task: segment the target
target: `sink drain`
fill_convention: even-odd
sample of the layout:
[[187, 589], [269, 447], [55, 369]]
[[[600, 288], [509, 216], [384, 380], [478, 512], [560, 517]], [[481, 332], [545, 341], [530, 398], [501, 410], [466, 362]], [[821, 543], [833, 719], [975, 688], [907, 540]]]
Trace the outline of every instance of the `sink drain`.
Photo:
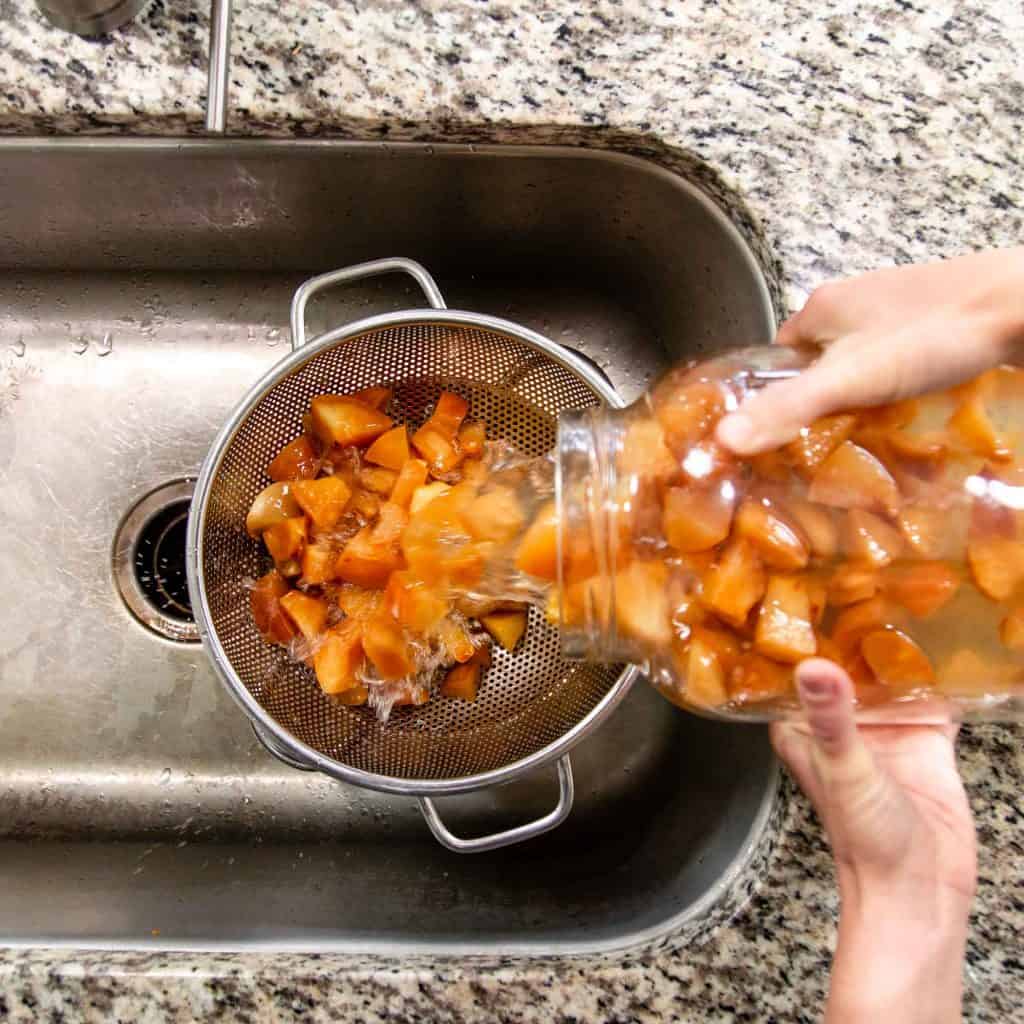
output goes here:
[[198, 642], [199, 634], [193, 617], [186, 578], [186, 544], [187, 520], [195, 481], [184, 479], [167, 483], [146, 495], [132, 507], [120, 525], [115, 540], [113, 558], [114, 578], [122, 598], [129, 609], [142, 624], [162, 637], [180, 642]]

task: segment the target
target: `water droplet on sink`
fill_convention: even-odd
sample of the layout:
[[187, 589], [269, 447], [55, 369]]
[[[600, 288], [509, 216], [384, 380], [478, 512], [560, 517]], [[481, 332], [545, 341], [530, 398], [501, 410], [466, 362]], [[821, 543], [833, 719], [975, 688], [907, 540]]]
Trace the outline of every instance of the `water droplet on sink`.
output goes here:
[[112, 336], [110, 332], [106, 332], [101, 341], [96, 347], [96, 355], [101, 358], [107, 356], [112, 352], [113, 344]]
[[281, 331], [277, 328], [273, 328], [267, 332], [266, 343], [269, 347], [274, 347], [279, 343]]
[[19, 358], [24, 356], [26, 351], [26, 346], [24, 340], [20, 337], [9, 346], [14, 355]]
[[165, 768], [161, 773], [159, 780], [159, 785], [164, 786], [169, 784], [172, 776], [171, 769]]
[[75, 354], [80, 355], [84, 354], [87, 350], [89, 346], [89, 341], [84, 336], [72, 339], [71, 338], [70, 345], [72, 350]]

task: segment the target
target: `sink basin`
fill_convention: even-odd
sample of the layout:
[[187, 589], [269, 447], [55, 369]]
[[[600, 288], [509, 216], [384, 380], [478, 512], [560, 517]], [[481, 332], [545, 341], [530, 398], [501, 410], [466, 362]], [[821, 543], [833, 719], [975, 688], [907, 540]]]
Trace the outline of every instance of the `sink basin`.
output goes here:
[[[624, 948], [702, 915], [736, 880], [764, 832], [777, 790], [777, 772], [764, 731], [685, 716], [639, 683], [608, 722], [571, 752], [578, 798], [566, 824], [532, 843], [473, 857], [451, 854], [433, 840], [412, 800], [355, 789], [283, 765], [267, 754], [216, 679], [199, 645], [162, 639], [128, 610], [114, 583], [114, 536], [141, 499], [166, 483], [194, 475], [212, 438], [236, 401], [288, 349], [287, 314], [292, 290], [312, 273], [383, 256], [412, 256], [434, 273], [451, 307], [491, 313], [532, 327], [593, 359], [628, 399], [668, 362], [770, 337], [774, 322], [764, 278], [740, 234], [702, 192], [664, 169], [632, 158], [583, 150], [258, 141], [32, 140], [0, 141], [0, 509], [0, 574], [7, 584], [0, 611], [0, 849], [6, 884], [0, 907], [0, 943], [180, 948], [352, 949], [363, 952], [536, 954]], [[504, 788], [438, 801], [448, 822], [463, 835], [493, 831], [545, 814], [557, 800], [552, 769]], [[419, 304], [409, 284], [391, 279], [330, 293], [309, 310], [310, 332], [366, 315]]]

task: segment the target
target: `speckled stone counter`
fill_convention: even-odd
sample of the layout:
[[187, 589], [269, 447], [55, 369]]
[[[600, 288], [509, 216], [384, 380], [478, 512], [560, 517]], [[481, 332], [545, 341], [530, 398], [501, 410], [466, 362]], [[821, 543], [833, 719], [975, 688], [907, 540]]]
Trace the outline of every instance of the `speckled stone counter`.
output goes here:
[[[627, 148], [687, 168], [738, 197], [782, 285], [783, 305], [797, 306], [821, 280], [890, 262], [926, 259], [1024, 238], [1021, 127], [1024, 121], [1023, 8], [1017, 0], [920, 3], [803, 2], [598, 0], [572, 8], [544, 0], [394, 0], [281, 3], [246, 0], [235, 15], [229, 130], [236, 133], [327, 134], [358, 138], [556, 142]], [[745, 888], [752, 896], [729, 921], [673, 949], [603, 959], [485, 964], [390, 964], [329, 957], [19, 952], [0, 953], [0, 1020], [495, 1021], [813, 1021], [821, 1014], [837, 907], [831, 860], [804, 800], [787, 791], [775, 847]], [[138, 23], [102, 41], [75, 39], [43, 26], [30, 0], [0, 0], [0, 132], [181, 134], [202, 131], [208, 20], [204, 3], [155, 0]], [[966, 1017], [974, 1022], [1024, 1020], [1024, 969], [1019, 955], [1024, 916], [1023, 744], [1019, 730], [987, 725], [966, 731], [960, 753], [981, 837], [980, 885], [968, 951]]]

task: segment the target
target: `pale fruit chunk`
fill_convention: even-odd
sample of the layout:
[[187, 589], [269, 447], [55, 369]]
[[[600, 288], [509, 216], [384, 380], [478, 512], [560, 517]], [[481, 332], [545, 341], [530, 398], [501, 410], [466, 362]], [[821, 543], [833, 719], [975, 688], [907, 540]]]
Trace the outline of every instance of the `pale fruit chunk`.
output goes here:
[[1000, 626], [1000, 637], [1003, 645], [1009, 649], [1017, 651], [1024, 650], [1024, 606], [1017, 606], [1003, 620]]
[[374, 538], [374, 526], [366, 526], [350, 539], [343, 549], [336, 562], [336, 574], [338, 578], [366, 588], [380, 588], [384, 587], [391, 572], [401, 566], [401, 555], [396, 545], [377, 542]]
[[360, 446], [368, 444], [393, 426], [393, 420], [381, 411], [352, 396], [322, 395], [312, 399], [310, 407], [313, 428], [316, 434], [325, 444], [350, 445]]
[[930, 661], [920, 647], [904, 633], [896, 629], [883, 629], [870, 632], [863, 637], [860, 644], [861, 653], [877, 679], [885, 685], [900, 689], [929, 685], [935, 681], [935, 673]]
[[615, 575], [615, 609], [618, 631], [636, 641], [644, 650], [657, 650], [668, 645], [672, 639], [672, 634], [667, 591], [668, 569], [664, 563], [651, 561], [634, 561]]
[[481, 664], [472, 660], [463, 664], [457, 665], [448, 671], [440, 688], [441, 695], [449, 698], [467, 701], [474, 701], [478, 693], [482, 668]]
[[833, 510], [806, 500], [792, 499], [785, 504], [786, 511], [800, 528], [807, 539], [812, 555], [822, 559], [830, 559], [835, 557], [839, 547], [838, 528]]
[[410, 451], [406, 425], [399, 425], [387, 431], [379, 436], [366, 451], [365, 456], [366, 461], [393, 471], [399, 472], [410, 457]]
[[900, 510], [897, 521], [907, 545], [916, 554], [924, 558], [933, 559], [941, 557], [946, 553], [947, 547], [946, 539], [950, 529], [950, 513], [934, 505], [915, 504], [905, 506]]
[[321, 644], [313, 656], [313, 668], [322, 691], [327, 694], [336, 695], [362, 689], [361, 700], [358, 693], [352, 695], [356, 698], [342, 703], [355, 704], [365, 703], [367, 694], [357, 675], [363, 661], [363, 655], [360, 626], [357, 622], [346, 620], [331, 628], [325, 635]]
[[463, 457], [456, 447], [454, 442], [446, 437], [436, 428], [428, 423], [415, 432], [412, 438], [412, 445], [427, 464], [431, 472], [436, 475], [448, 475], [457, 468]]
[[467, 456], [476, 457], [483, 453], [486, 441], [485, 424], [481, 421], [467, 421], [461, 426], [458, 432], [457, 438], [460, 451]]
[[444, 598], [409, 571], [396, 571], [391, 573], [383, 598], [384, 605], [399, 624], [414, 632], [423, 633], [432, 629], [447, 615], [448, 605]]
[[296, 559], [301, 555], [307, 537], [307, 522], [304, 516], [289, 518], [269, 527], [263, 532], [262, 539], [268, 551], [278, 566]]
[[632, 421], [627, 429], [618, 458], [618, 470], [620, 478], [625, 479], [633, 475], [658, 480], [666, 480], [679, 472], [679, 463], [666, 445], [662, 428], [656, 420], [646, 418]]
[[307, 585], [321, 585], [335, 579], [335, 571], [337, 556], [335, 549], [331, 544], [325, 541], [317, 541], [306, 545], [302, 552], [301, 561], [302, 582]]
[[749, 541], [757, 551], [766, 566], [786, 570], [797, 570], [807, 566], [810, 554], [809, 545], [802, 531], [779, 507], [758, 500], [748, 499], [741, 503], [735, 517], [735, 533]]
[[387, 680], [400, 679], [412, 673], [416, 667], [412, 650], [401, 626], [387, 615], [376, 615], [365, 621], [362, 628], [362, 644], [364, 652], [376, 669], [381, 678]]
[[724, 482], [720, 485], [704, 488], [695, 486], [667, 488], [663, 503], [663, 531], [669, 544], [679, 552], [688, 553], [706, 550], [715, 546], [728, 536], [732, 522], [735, 491], [731, 482]]
[[402, 466], [391, 493], [389, 501], [403, 508], [409, 509], [414, 495], [418, 489], [424, 486], [428, 475], [428, 467], [424, 461], [416, 459], [410, 459]]
[[327, 530], [335, 526], [343, 514], [352, 494], [350, 487], [343, 479], [337, 476], [328, 476], [321, 479], [298, 481], [291, 485], [296, 502], [307, 515], [318, 530]]
[[750, 611], [763, 595], [766, 583], [764, 567], [754, 547], [747, 541], [741, 538], [735, 538], [727, 544], [716, 563], [709, 569], [704, 578], [701, 597], [705, 605], [726, 622], [738, 627], [743, 626]]
[[722, 386], [712, 381], [696, 381], [683, 387], [665, 386], [655, 393], [654, 403], [658, 420], [664, 432], [665, 443], [678, 458], [684, 458], [691, 447], [708, 436], [726, 409], [726, 396]]
[[377, 611], [381, 604], [382, 596], [379, 591], [352, 585], [345, 585], [338, 589], [336, 598], [337, 604], [347, 617], [355, 619], [365, 619]]
[[480, 618], [481, 624], [499, 645], [506, 650], [511, 651], [517, 646], [525, 632], [527, 624], [527, 612], [519, 610], [495, 611]]
[[1009, 442], [997, 432], [979, 395], [974, 393], [964, 401], [950, 418], [947, 425], [968, 449], [978, 455], [998, 460], [1006, 460], [1012, 458], [1013, 453]]
[[838, 414], [820, 418], [801, 430], [796, 440], [787, 445], [785, 450], [793, 464], [806, 474], [811, 474], [826, 460], [839, 445], [849, 439], [857, 423], [857, 416], [850, 414]]
[[466, 663], [476, 654], [476, 648], [465, 628], [458, 620], [449, 617], [444, 619], [438, 624], [437, 633], [441, 648], [449, 662]]
[[867, 600], [875, 596], [881, 588], [881, 582], [878, 571], [873, 566], [854, 563], [844, 563], [836, 568], [828, 585], [828, 597], [831, 604], [838, 607], [843, 607]]
[[831, 637], [841, 653], [844, 661], [858, 653], [861, 639], [870, 632], [885, 628], [894, 622], [894, 609], [883, 597], [875, 597], [845, 608], [837, 617], [832, 628]]
[[276, 570], [272, 570], [258, 580], [252, 588], [249, 596], [251, 613], [257, 629], [268, 642], [285, 645], [295, 636], [297, 631], [292, 621], [285, 613], [280, 603], [282, 598], [290, 592], [290, 586], [286, 579]]
[[246, 528], [249, 535], [255, 538], [260, 536], [264, 530], [288, 518], [302, 515], [302, 510], [296, 501], [293, 492], [294, 482], [278, 482], [269, 485], [256, 496], [251, 505], [246, 518]]
[[985, 595], [997, 601], [1009, 600], [1024, 580], [1024, 542], [1000, 537], [974, 537], [967, 544], [967, 559], [975, 584]]
[[792, 694], [793, 688], [791, 667], [777, 663], [762, 655], [752, 652], [739, 655], [729, 674], [728, 685], [730, 699], [738, 704], [756, 703], [780, 698]]
[[890, 513], [897, 512], [900, 504], [900, 494], [892, 475], [874, 455], [850, 441], [845, 441], [822, 463], [811, 480], [807, 497], [814, 502], [841, 508], [881, 509]]
[[855, 561], [880, 568], [887, 565], [900, 556], [903, 550], [902, 534], [895, 528], [875, 514], [864, 509], [853, 508], [848, 512], [844, 532], [844, 549]]
[[696, 707], [714, 708], [727, 703], [729, 699], [727, 684], [727, 669], [720, 648], [710, 639], [706, 630], [695, 630], [686, 648], [685, 655], [676, 662], [681, 668], [685, 686], [685, 700]]
[[765, 594], [760, 606], [755, 633], [755, 649], [776, 661], [795, 663], [813, 655], [817, 648], [812, 620], [811, 603], [806, 582], [798, 577], [776, 575], [769, 578]]
[[520, 533], [525, 522], [525, 515], [517, 496], [511, 488], [498, 485], [472, 499], [462, 513], [462, 518], [474, 539], [494, 541], [500, 543], [511, 541]]
[[298, 628], [306, 640], [313, 640], [322, 633], [327, 622], [329, 611], [327, 603], [324, 599], [311, 596], [297, 590], [293, 590], [281, 598], [281, 606]]
[[274, 482], [290, 481], [315, 478], [320, 468], [320, 461], [309, 438], [304, 435], [286, 445], [267, 467], [267, 474]]
[[515, 558], [515, 566], [519, 571], [549, 581], [556, 580], [558, 573], [558, 514], [554, 502], [548, 502], [540, 510], [518, 546]]
[[950, 566], [942, 562], [924, 562], [890, 567], [883, 576], [883, 586], [886, 595], [904, 607], [916, 618], [928, 618], [947, 604], [957, 592], [961, 579]]
[[367, 466], [360, 471], [358, 479], [360, 484], [368, 490], [384, 498], [389, 497], [395, 485], [398, 474], [392, 470], [377, 466]]

